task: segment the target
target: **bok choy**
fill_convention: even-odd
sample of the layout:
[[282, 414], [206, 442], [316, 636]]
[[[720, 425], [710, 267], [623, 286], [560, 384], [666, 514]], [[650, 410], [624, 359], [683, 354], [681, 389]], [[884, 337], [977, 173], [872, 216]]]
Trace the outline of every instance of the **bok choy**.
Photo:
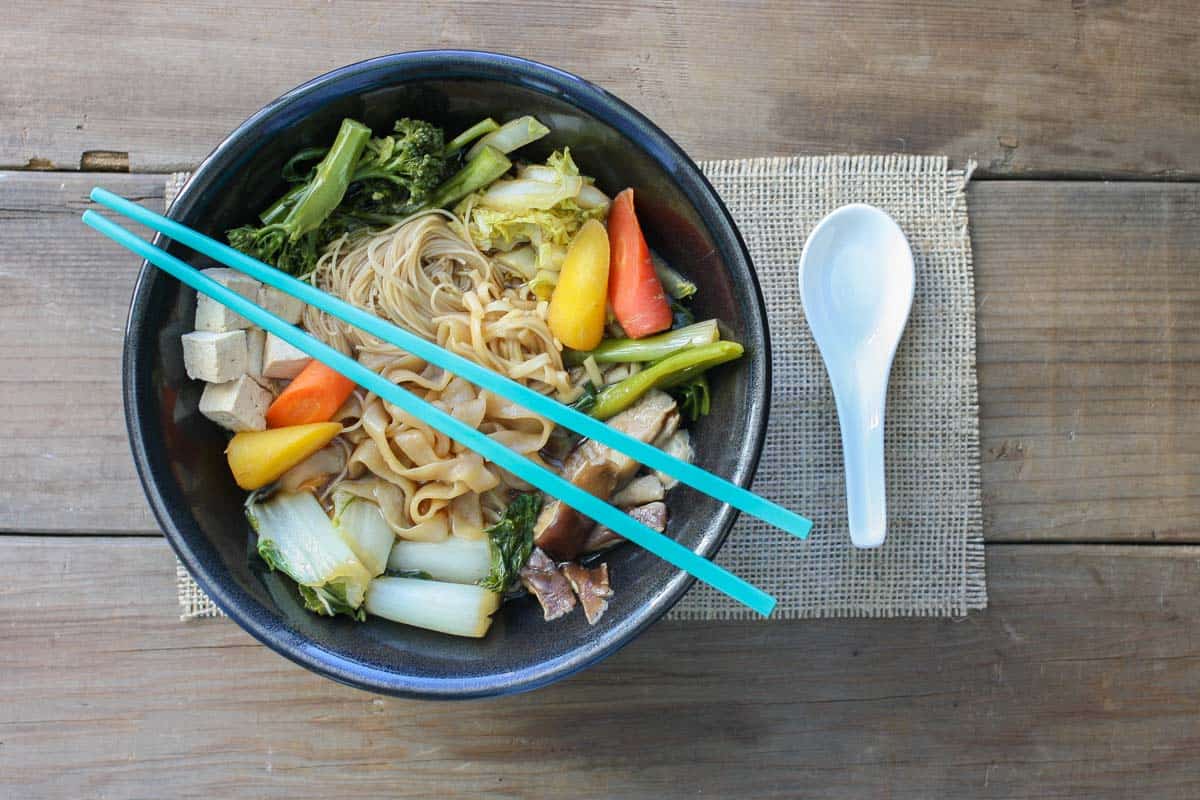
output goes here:
[[467, 233], [481, 250], [505, 253], [528, 246], [531, 255], [522, 254], [521, 263], [509, 266], [529, 281], [532, 289], [545, 300], [553, 290], [568, 244], [588, 219], [605, 220], [610, 205], [608, 198], [591, 184], [592, 179], [582, 176], [567, 148], [551, 155], [545, 164], [522, 167], [515, 178], [497, 181], [485, 190], [466, 197], [454, 210], [467, 222]]
[[479, 139], [467, 153], [467, 158], [472, 159], [489, 146], [505, 154], [512, 152], [545, 136], [550, 133], [550, 129], [532, 116], [522, 116], [503, 125]]
[[440, 542], [421, 542], [398, 540], [392, 548], [387, 561], [387, 571], [394, 573], [423, 573], [436, 580], [467, 584], [474, 584], [488, 576], [491, 570], [491, 560], [490, 543], [486, 540], [470, 540], [459, 537], [452, 537]]
[[335, 492], [333, 524], [338, 533], [373, 577], [382, 574], [386, 569], [390, 552], [395, 541], [395, 535], [379, 506], [374, 502], [347, 492]]
[[533, 529], [542, 505], [541, 493], [519, 494], [506, 509], [502, 518], [487, 530], [490, 544], [491, 568], [487, 577], [480, 581], [480, 585], [497, 593], [504, 593], [516, 583], [521, 569], [529, 559], [533, 549]]
[[345, 614], [360, 620], [364, 618], [361, 606], [372, 575], [342, 538], [314, 496], [306, 492], [279, 492], [268, 500], [250, 502], [245, 512], [258, 537], [258, 553], [271, 568], [285, 573], [297, 583], [306, 608], [318, 614], [330, 616]]
[[384, 576], [371, 581], [363, 606], [369, 614], [402, 623], [454, 635], [479, 638], [485, 635], [490, 627], [492, 615], [499, 607], [502, 596], [478, 586], [410, 578], [390, 577]]

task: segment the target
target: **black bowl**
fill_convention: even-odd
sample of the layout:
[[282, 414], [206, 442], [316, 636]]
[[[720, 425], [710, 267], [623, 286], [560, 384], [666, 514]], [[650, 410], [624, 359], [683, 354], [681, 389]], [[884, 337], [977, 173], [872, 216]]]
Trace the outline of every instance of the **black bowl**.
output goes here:
[[[769, 344], [762, 298], [746, 249], [725, 207], [692, 161], [657, 127], [617, 98], [573, 75], [531, 61], [479, 52], [437, 51], [390, 55], [338, 69], [289, 92], [244, 122], [205, 160], [170, 208], [171, 217], [219, 239], [229, 227], [247, 223], [281, 192], [280, 167], [297, 149], [330, 142], [343, 116], [357, 118], [384, 132], [398, 116], [426, 118], [454, 132], [488, 115], [502, 119], [533, 113], [554, 132], [523, 156], [539, 157], [568, 144], [579, 166], [610, 194], [626, 186], [636, 186], [640, 219], [652, 246], [700, 285], [694, 308], [698, 318], [719, 317], [729, 335], [747, 346], [746, 356], [713, 376], [712, 414], [692, 427], [699, 464], [745, 487], [752, 476], [764, 438], [769, 396]], [[224, 434], [197, 413], [200, 384], [185, 378], [179, 336], [191, 329], [195, 293], [145, 263], [134, 291], [126, 333], [123, 367], [126, 419], [137, 468], [154, 513], [181, 561], [219, 607], [261, 642], [303, 666], [344, 683], [387, 694], [440, 698], [485, 696], [532, 689], [568, 675], [615, 651], [665, 613], [693, 582], [689, 576], [630, 544], [608, 555], [615, 597], [599, 624], [590, 627], [580, 613], [546, 624], [534, 599], [506, 603], [484, 640], [459, 639], [378, 620], [362, 623], [317, 617], [303, 610], [294, 586], [258, 561], [242, 510], [244, 495], [233, 483], [223, 457]], [[705, 556], [714, 556], [734, 521], [736, 511], [682, 485], [669, 493], [670, 535]], [[200, 266], [197, 256], [172, 244], [170, 250]]]

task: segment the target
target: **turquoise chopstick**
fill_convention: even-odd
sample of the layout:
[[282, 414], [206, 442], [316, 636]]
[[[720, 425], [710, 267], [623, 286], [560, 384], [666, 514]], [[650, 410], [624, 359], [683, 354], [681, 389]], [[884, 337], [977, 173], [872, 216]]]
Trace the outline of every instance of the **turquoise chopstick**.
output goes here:
[[704, 469], [671, 456], [650, 444], [639, 441], [597, 420], [458, 355], [282, 272], [169, 218], [156, 213], [97, 186], [90, 194], [94, 201], [159, 232], [184, 245], [297, 298], [498, 395], [503, 396], [560, 425], [621, 452], [642, 464], [670, 475], [702, 492], [801, 538], [806, 537], [813, 525], [809, 520]]
[[84, 223], [157, 266], [197, 291], [206, 294], [256, 325], [272, 333], [372, 392], [482, 456], [614, 531], [764, 616], [769, 616], [776, 603], [773, 597], [671, 539], [638, 522], [634, 518], [612, 506], [389, 381], [338, 351], [221, 285], [190, 265], [148, 243], [124, 228], [90, 209], [83, 214]]

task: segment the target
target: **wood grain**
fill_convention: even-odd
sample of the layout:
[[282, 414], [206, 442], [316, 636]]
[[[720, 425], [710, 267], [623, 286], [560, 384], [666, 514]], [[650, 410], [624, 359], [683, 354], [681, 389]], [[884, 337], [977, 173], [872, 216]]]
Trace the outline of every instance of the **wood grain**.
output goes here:
[[0, 675], [0, 794], [27, 797], [458, 797], [868, 797], [1191, 798], [1200, 791], [1195, 753], [1200, 741], [1200, 548], [994, 546], [988, 549], [992, 608], [965, 621], [896, 620], [750, 624], [661, 624], [598, 668], [531, 695], [454, 706], [375, 697], [311, 675], [258, 645], [229, 621], [178, 622], [175, 616], [170, 552], [158, 538], [0, 537], [0, 567], [9, 578], [0, 592]]
[[[698, 158], [829, 152], [931, 152], [980, 161], [983, 174], [1200, 175], [1200, 83], [1200, 20], [1188, 0], [1149, 3], [1020, 1], [983, 4], [941, 0], [872, 0], [847, 7], [819, 0], [792, 3], [548, 2], [431, 3], [394, 0], [345, 4], [275, 0], [265, 3], [120, 1], [103, 3], [13, 0], [0, 30], [0, 166], [78, 169], [87, 150], [111, 151], [126, 170], [159, 171], [192, 166], [240, 121], [284, 91], [320, 73], [367, 57], [404, 50], [444, 47], [497, 50], [542, 60], [592, 79], [644, 111]], [[97, 69], [96, 53], [110, 54]]]
[[139, 259], [81, 224], [78, 217], [89, 204], [86, 193], [97, 183], [162, 209], [163, 176], [44, 174], [0, 174], [0, 359], [0, 405], [5, 411], [0, 426], [0, 477], [6, 488], [0, 495], [0, 529], [39, 531], [157, 531], [135, 475], [123, 420], [120, 358], [125, 320]]
[[[970, 188], [979, 314], [979, 354], [985, 534], [994, 541], [1200, 541], [1200, 434], [1195, 415], [1200, 392], [1200, 276], [1194, 254], [1200, 251], [1200, 186], [1190, 184], [987, 182]], [[123, 323], [137, 260], [77, 223], [94, 177], [69, 174], [0, 173], [0, 404], [9, 411], [0, 422], [0, 474], [8, 489], [0, 499], [0, 530], [64, 532], [155, 532], [133, 472], [122, 422], [119, 360]], [[162, 175], [106, 175], [101, 183], [152, 204], [161, 201]]]
[[990, 540], [1102, 540], [1200, 541], [1200, 291], [1200, 185], [1003, 182], [975, 186], [970, 196], [976, 271], [983, 502], [986, 534]]

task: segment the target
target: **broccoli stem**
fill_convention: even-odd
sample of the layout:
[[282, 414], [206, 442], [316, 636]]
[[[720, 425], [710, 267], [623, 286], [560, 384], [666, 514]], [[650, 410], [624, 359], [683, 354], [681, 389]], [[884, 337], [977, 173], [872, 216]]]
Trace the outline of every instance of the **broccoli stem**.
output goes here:
[[477, 139], [494, 131], [500, 127], [496, 121], [489, 117], [477, 123], [460, 134], [444, 146], [443, 156], [448, 158], [458, 152], [464, 147]]
[[[264, 225], [282, 223], [289, 219], [294, 209], [303, 201], [307, 202], [312, 189], [319, 181], [342, 180], [344, 175], [345, 184], [336, 195], [336, 200], [318, 221], [317, 225], [326, 218], [340, 202], [351, 182], [359, 176], [353, 175], [362, 151], [370, 137], [370, 129], [354, 120], [345, 119], [333, 147], [327, 151], [319, 165], [313, 181], [296, 185], [278, 199], [259, 216]], [[325, 192], [332, 193], [336, 187], [330, 185], [313, 202], [326, 202]], [[298, 238], [299, 234], [292, 234], [293, 239]]]
[[452, 205], [469, 194], [489, 184], [503, 175], [511, 168], [511, 161], [503, 154], [491, 147], [485, 147], [458, 172], [435, 189], [423, 208], [427, 209], [442, 208]]
[[287, 214], [307, 189], [307, 184], [298, 184], [281, 197], [260, 215], [260, 219], [264, 225], [268, 225], [283, 221]]
[[371, 135], [371, 129], [359, 122], [351, 119], [344, 119], [338, 134], [329, 151], [318, 165], [313, 179], [306, 185], [302, 196], [298, 197], [281, 223], [289, 232], [291, 240], [295, 241], [305, 234], [318, 228], [338, 206], [350, 184], [360, 156]]
[[631, 376], [600, 391], [589, 412], [591, 416], [604, 420], [609, 418], [631, 406], [646, 393], [654, 389], [667, 389], [690, 380], [713, 367], [740, 357], [744, 351], [740, 344], [732, 342], [715, 342], [675, 353]]
[[618, 338], [605, 340], [591, 352], [564, 350], [564, 360], [570, 365], [582, 364], [589, 355], [595, 358], [596, 364], [643, 362], [657, 361], [686, 348], [710, 344], [718, 341], [720, 336], [716, 319], [701, 322], [640, 339]]

